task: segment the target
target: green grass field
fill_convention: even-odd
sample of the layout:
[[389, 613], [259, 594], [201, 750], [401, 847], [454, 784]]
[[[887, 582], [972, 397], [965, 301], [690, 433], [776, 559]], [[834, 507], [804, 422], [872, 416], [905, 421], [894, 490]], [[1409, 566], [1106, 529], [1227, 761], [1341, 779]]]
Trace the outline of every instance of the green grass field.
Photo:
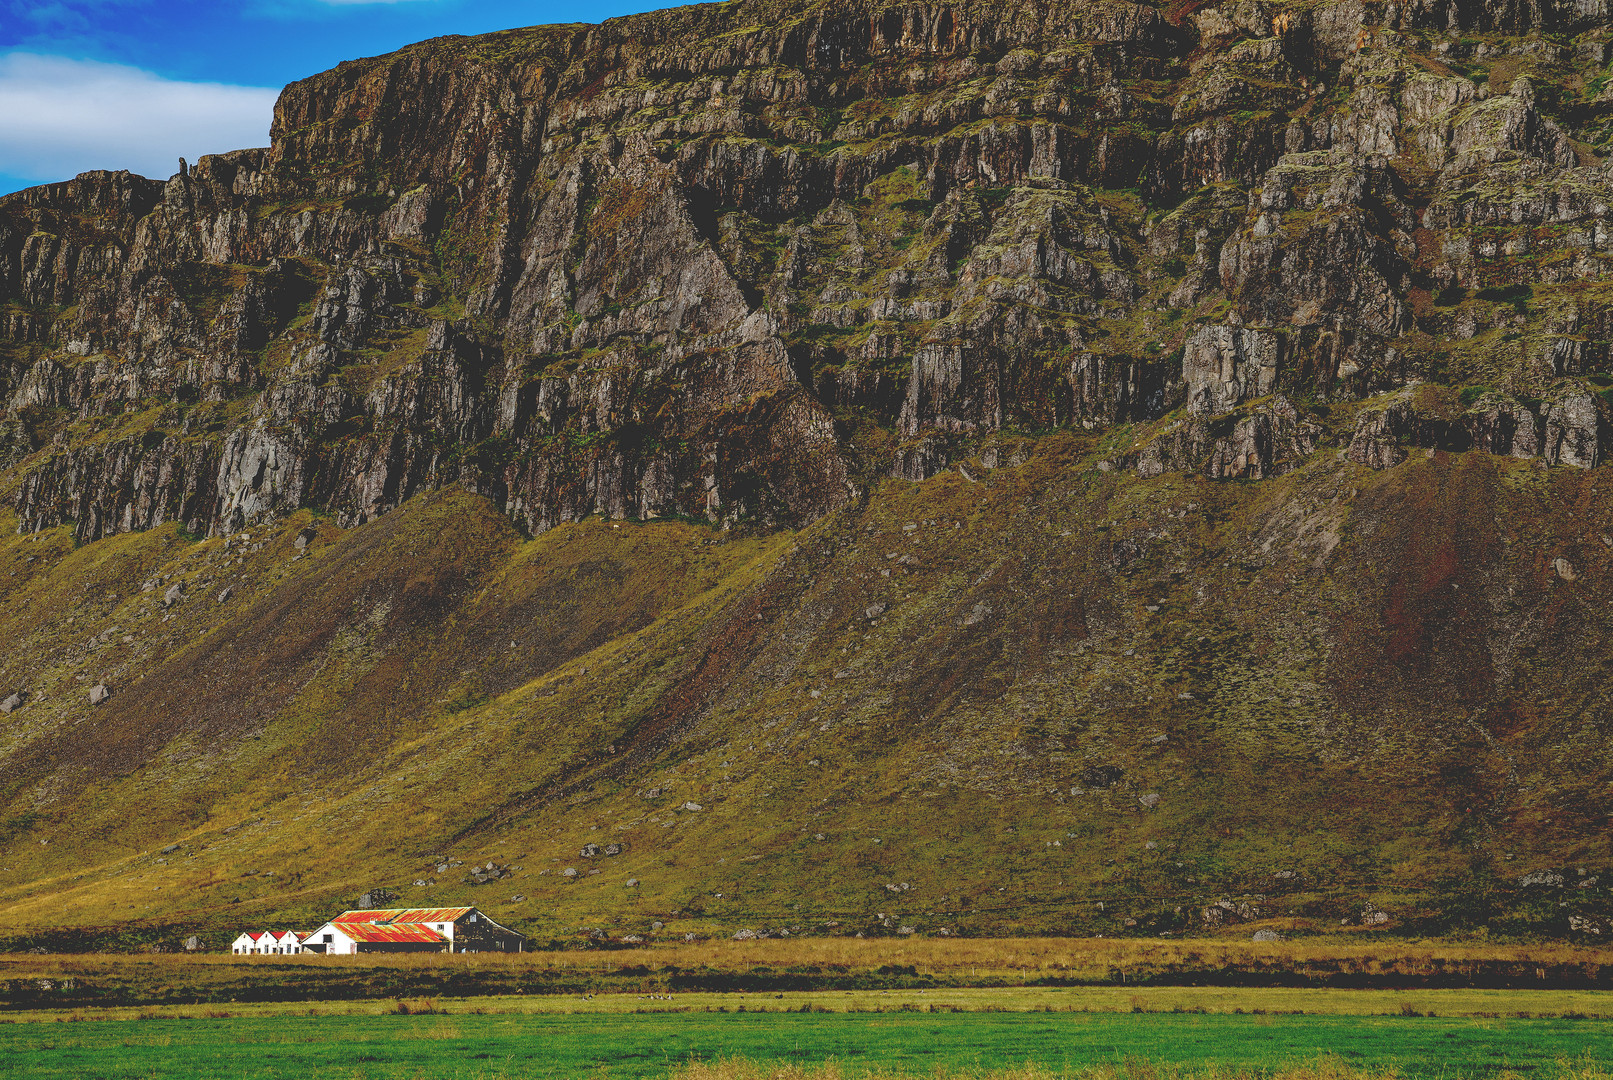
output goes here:
[[683, 1013], [679, 1014], [282, 1016], [0, 1025], [0, 1073], [43, 1080], [203, 1078], [242, 1080], [338, 1076], [355, 1080], [606, 1076], [617, 1078], [661, 1077], [690, 1060], [741, 1056], [758, 1061], [808, 1063], [828, 1060], [917, 1074], [1035, 1064], [1061, 1073], [1140, 1059], [1167, 1066], [1273, 1069], [1335, 1055], [1350, 1067], [1397, 1070], [1403, 1075], [1450, 1078], [1512, 1072], [1551, 1074], [1563, 1060], [1613, 1059], [1613, 1027], [1598, 1020], [1140, 1013], [868, 1013]]

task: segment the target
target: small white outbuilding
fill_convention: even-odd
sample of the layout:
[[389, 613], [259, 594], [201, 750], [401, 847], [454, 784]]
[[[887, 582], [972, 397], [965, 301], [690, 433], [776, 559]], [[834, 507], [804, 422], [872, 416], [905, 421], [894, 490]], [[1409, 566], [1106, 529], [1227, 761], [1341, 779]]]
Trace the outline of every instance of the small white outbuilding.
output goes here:
[[295, 955], [301, 953], [303, 936], [294, 931], [264, 931], [243, 933], [232, 944], [232, 953], [238, 955]]

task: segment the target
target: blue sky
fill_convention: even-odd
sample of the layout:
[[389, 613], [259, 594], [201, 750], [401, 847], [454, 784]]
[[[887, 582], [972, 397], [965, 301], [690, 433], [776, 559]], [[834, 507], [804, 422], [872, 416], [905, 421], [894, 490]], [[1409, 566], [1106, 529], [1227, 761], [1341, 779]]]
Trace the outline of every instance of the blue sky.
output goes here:
[[588, 22], [669, 5], [647, 0], [212, 0], [0, 0], [0, 193], [72, 176], [90, 168], [124, 168], [162, 179], [176, 171], [178, 158], [266, 144], [272, 105], [280, 86], [352, 58], [379, 54], [426, 38], [556, 22]]

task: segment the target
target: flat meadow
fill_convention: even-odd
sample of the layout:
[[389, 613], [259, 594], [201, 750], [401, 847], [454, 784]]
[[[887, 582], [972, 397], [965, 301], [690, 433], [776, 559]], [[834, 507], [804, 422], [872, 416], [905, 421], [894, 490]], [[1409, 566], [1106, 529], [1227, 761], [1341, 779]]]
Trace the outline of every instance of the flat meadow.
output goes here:
[[0, 1058], [15, 1075], [42, 1080], [208, 1078], [248, 1080], [338, 1076], [351, 1080], [425, 1080], [570, 1077], [657, 1078], [697, 1065], [750, 1060], [771, 1069], [790, 1066], [923, 1076], [1031, 1068], [1058, 1075], [1083, 1075], [1104, 1069], [1271, 1074], [1332, 1062], [1358, 1072], [1446, 1078], [1563, 1072], [1573, 1064], [1613, 1060], [1613, 1028], [1598, 1020], [1449, 1017], [1095, 1012], [900, 1012], [495, 1013], [427, 1011], [373, 1015], [323, 1014], [309, 1016], [161, 1017], [124, 1021], [0, 1024]]
[[[895, 1080], [903, 1076], [968, 1080], [1233, 1080], [1385, 1080], [1390, 1077], [1515, 1077], [1611, 1080], [1599, 1063], [1613, 1061], [1613, 988], [1607, 989], [1608, 953], [1584, 950], [1367, 942], [1334, 943], [983, 941], [960, 942], [820, 941], [708, 943], [695, 947], [468, 956], [258, 957], [148, 955], [0, 956], [0, 1074], [31, 1078], [342, 1078], [346, 1080], [490, 1080], [567, 1077], [685, 1080]], [[1296, 985], [1225, 985], [1258, 977]]]

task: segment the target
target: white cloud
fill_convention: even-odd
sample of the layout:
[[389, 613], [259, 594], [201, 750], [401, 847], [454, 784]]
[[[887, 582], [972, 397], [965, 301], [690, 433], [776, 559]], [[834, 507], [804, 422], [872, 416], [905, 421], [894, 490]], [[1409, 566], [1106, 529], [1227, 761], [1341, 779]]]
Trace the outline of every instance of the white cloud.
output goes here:
[[0, 55], [0, 173], [40, 182], [61, 180], [91, 169], [125, 169], [163, 180], [177, 171], [177, 158], [266, 145], [277, 89], [169, 80], [135, 67], [22, 52]]

